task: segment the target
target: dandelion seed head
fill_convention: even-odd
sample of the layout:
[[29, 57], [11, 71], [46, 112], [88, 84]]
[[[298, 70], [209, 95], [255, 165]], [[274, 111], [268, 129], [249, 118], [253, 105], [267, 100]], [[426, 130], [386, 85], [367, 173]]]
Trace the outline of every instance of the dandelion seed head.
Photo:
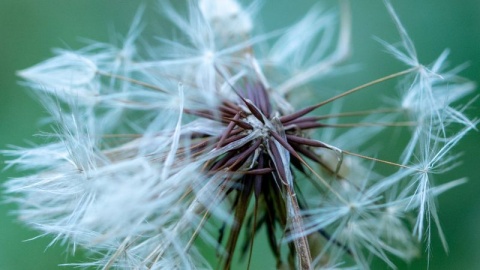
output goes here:
[[[61, 241], [84, 247], [92, 252], [92, 260], [79, 266], [126, 269], [231, 269], [237, 255], [246, 257], [250, 266], [258, 234], [266, 233], [269, 249], [278, 269], [368, 269], [372, 258], [376, 257], [395, 269], [394, 258], [410, 261], [419, 254], [418, 244], [425, 239], [429, 248], [431, 225], [438, 226], [440, 239], [445, 242], [435, 204], [435, 196], [465, 181], [460, 180], [436, 187], [432, 178], [455, 167], [458, 156], [451, 152], [465, 134], [476, 127], [478, 120], [470, 120], [464, 113], [469, 104], [457, 107], [456, 103], [474, 90], [474, 84], [458, 76], [461, 68], [446, 69], [448, 51], [443, 52], [431, 65], [420, 64], [414, 44], [389, 1], [384, 1], [402, 41], [396, 46], [380, 41], [393, 56], [408, 66], [405, 70], [374, 79], [349, 90], [321, 94], [327, 99], [315, 100], [317, 94], [308, 92], [315, 82], [330, 75], [342, 76], [338, 69], [350, 52], [349, 4], [343, 4], [338, 15], [315, 7], [291, 27], [256, 36], [255, 12], [258, 2], [245, 6], [234, 0], [189, 1], [188, 12], [182, 12], [162, 1], [162, 10], [178, 29], [175, 39], [158, 39], [154, 46], [142, 37], [142, 8], [137, 12], [131, 28], [118, 45], [93, 42], [77, 51], [58, 51], [55, 57], [18, 73], [39, 95], [52, 116], [55, 132], [44, 136], [51, 140], [43, 145], [2, 151], [12, 157], [8, 167], [28, 171], [28, 175], [7, 181], [6, 191], [19, 206], [18, 215], [29, 225]], [[338, 104], [361, 93], [368, 95], [370, 86], [403, 77], [399, 86], [402, 96], [393, 106], [359, 110]], [[411, 132], [407, 142], [398, 152], [380, 138], [390, 128]], [[209, 248], [218, 254], [217, 262], [209, 262], [200, 246]], [[384, 160], [382, 151], [374, 151], [374, 147], [386, 149], [399, 160]]]

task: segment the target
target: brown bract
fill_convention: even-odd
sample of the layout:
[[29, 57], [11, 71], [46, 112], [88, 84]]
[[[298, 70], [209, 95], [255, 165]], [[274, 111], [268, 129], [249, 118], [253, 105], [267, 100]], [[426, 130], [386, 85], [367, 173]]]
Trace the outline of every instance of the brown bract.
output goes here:
[[[245, 82], [240, 89], [233, 89], [237, 95], [237, 101], [225, 100], [213, 110], [184, 110], [188, 114], [220, 122], [226, 127], [220, 135], [196, 134], [191, 138], [194, 142], [188, 151], [196, 156], [211, 150], [221, 148], [245, 138], [254, 131], [259, 134], [250, 141], [206, 162], [204, 166], [205, 174], [224, 173], [228, 175], [224, 180], [229, 184], [225, 194], [233, 197], [231, 208], [234, 214], [234, 224], [230, 230], [226, 244], [226, 255], [222, 262], [224, 269], [229, 269], [242, 227], [246, 226], [251, 235], [247, 238], [243, 251], [253, 244], [254, 236], [262, 226], [266, 227], [270, 246], [276, 258], [278, 268], [283, 263], [276, 232], [301, 234], [302, 224], [301, 210], [306, 207], [305, 202], [300, 202], [301, 192], [293, 176], [295, 170], [307, 175], [307, 171], [311, 169], [305, 160], [306, 158], [330, 170], [312, 149], [318, 147], [332, 149], [326, 144], [307, 137], [305, 130], [324, 127], [319, 117], [305, 117], [316, 108], [311, 107], [286, 115], [280, 115], [271, 104], [268, 90], [262, 84]], [[288, 260], [291, 268], [295, 267], [294, 259], [297, 255], [302, 268], [310, 267], [310, 254], [306, 235], [289, 243], [290, 253]], [[217, 243], [221, 246], [224, 234], [222, 229]], [[253, 212], [248, 210], [253, 198], [254, 202]], [[320, 233], [326, 237], [325, 232]]]

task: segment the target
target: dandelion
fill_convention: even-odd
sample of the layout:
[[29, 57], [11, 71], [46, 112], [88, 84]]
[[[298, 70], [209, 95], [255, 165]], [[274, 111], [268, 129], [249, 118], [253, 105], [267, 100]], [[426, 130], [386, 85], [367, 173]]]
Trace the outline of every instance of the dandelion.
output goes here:
[[[394, 258], [409, 261], [419, 255], [418, 243], [430, 237], [431, 223], [441, 227], [434, 200], [439, 194], [466, 181], [461, 179], [439, 186], [434, 185], [433, 176], [455, 167], [458, 156], [450, 152], [461, 138], [479, 123], [463, 114], [468, 105], [456, 108], [451, 104], [475, 90], [472, 83], [457, 76], [460, 68], [445, 71], [446, 52], [429, 67], [419, 62], [412, 42], [389, 1], [384, 2], [402, 38], [398, 46], [381, 41], [392, 55], [407, 65], [405, 70], [367, 81], [363, 85], [337, 93], [321, 93], [329, 97], [319, 101], [312, 100], [296, 102], [293, 96], [308, 91], [305, 86], [328, 75], [335, 75], [340, 65], [349, 55], [350, 34], [348, 2], [342, 0], [339, 15], [314, 8], [292, 27], [264, 34], [256, 34], [254, 17], [260, 7], [256, 1], [247, 6], [236, 1], [202, 0], [188, 2], [187, 15], [162, 2], [162, 9], [181, 35], [173, 40], [158, 38], [159, 45], [140, 42], [143, 7], [139, 10], [121, 47], [95, 42], [80, 50], [58, 50], [55, 57], [18, 73], [38, 94], [51, 115], [54, 133], [45, 135], [51, 142], [32, 148], [19, 148], [2, 151], [13, 158], [8, 165], [30, 173], [7, 182], [6, 187], [10, 199], [19, 205], [18, 215], [22, 221], [59, 241], [82, 247], [93, 253], [91, 261], [77, 265], [105, 269], [232, 269], [237, 256], [245, 257], [248, 267], [254, 267], [255, 241], [266, 238], [277, 269], [308, 269], [369, 268], [374, 256], [395, 269]], [[400, 78], [401, 100], [392, 105], [360, 111], [340, 109], [342, 100], [370, 94], [369, 86]], [[399, 129], [412, 133], [396, 160], [386, 160], [367, 147], [385, 129]], [[207, 252], [199, 246], [207, 246], [219, 256], [216, 262], [206, 260]], [[439, 227], [440, 237], [446, 246], [445, 238]]]

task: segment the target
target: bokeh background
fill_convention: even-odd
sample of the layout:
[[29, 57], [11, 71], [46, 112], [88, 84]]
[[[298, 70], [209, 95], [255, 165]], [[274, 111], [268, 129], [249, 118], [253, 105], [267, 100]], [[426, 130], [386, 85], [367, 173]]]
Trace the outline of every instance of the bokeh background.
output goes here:
[[[115, 33], [125, 33], [140, 1], [128, 0], [0, 0], [0, 150], [13, 145], [27, 146], [30, 142], [42, 142], [38, 137], [33, 136], [42, 129], [38, 121], [47, 114], [27, 88], [20, 87], [15, 72], [33, 65], [52, 56], [51, 49], [56, 47], [77, 49], [83, 46], [81, 37], [106, 42], [115, 38]], [[451, 49], [450, 61], [453, 66], [469, 62], [470, 67], [461, 74], [476, 82], [480, 82], [480, 0], [441, 0], [429, 1], [403, 0], [394, 2], [397, 11], [416, 45], [420, 59], [425, 63], [431, 63], [446, 47]], [[450, 247], [448, 255], [444, 252], [438, 240], [434, 240], [430, 265], [430, 269], [480, 269], [480, 134], [472, 131], [458, 146], [456, 150], [463, 153], [461, 167], [436, 179], [439, 183], [467, 176], [470, 182], [443, 195], [438, 199], [440, 216]], [[381, 1], [355, 0], [352, 4], [353, 26], [353, 53], [347, 64], [357, 64], [357, 71], [340, 78], [336, 85], [341, 90], [403, 69], [402, 65], [384, 53], [381, 45], [372, 38], [376, 36], [391, 42], [399, 41], [399, 37]], [[48, 236], [30, 240], [40, 234], [21, 225], [10, 212], [16, 208], [12, 205], [0, 204], [0, 270], [48, 269], [71, 269], [60, 264], [82, 261], [83, 257], [81, 252], [75, 256], [66, 251], [66, 246], [56, 245], [46, 248], [52, 239]], [[262, 27], [267, 30], [285, 26], [299, 18], [318, 1], [310, 0], [289, 1], [285, 0], [266, 0], [263, 9], [259, 14], [262, 18]], [[159, 14], [155, 1], [142, 1], [148, 4], [147, 21], [157, 23], [149, 29], [161, 33], [169, 33], [169, 26]], [[425, 256], [408, 264], [401, 264], [400, 269], [427, 269], [427, 261]], [[480, 104], [477, 100], [467, 113], [472, 117], [480, 117]], [[19, 174], [10, 169], [0, 173], [0, 183]], [[335, 8], [337, 2], [329, 0], [319, 3], [327, 8]], [[0, 156], [0, 169], [4, 167], [5, 158]], [[394, 89], [393, 82], [382, 86]], [[369, 102], [366, 98], [355, 102]], [[334, 85], [335, 79], [327, 83]]]

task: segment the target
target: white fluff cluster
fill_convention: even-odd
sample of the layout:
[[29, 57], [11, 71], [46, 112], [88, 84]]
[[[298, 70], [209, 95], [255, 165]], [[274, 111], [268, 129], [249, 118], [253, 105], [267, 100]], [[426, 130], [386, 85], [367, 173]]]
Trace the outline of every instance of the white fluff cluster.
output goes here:
[[[444, 242], [435, 205], [435, 196], [465, 181], [461, 179], [439, 186], [433, 185], [432, 176], [455, 167], [459, 157], [450, 151], [468, 131], [475, 128], [478, 121], [468, 119], [464, 112], [467, 106], [455, 107], [454, 103], [474, 90], [473, 83], [457, 76], [461, 68], [445, 69], [448, 52], [443, 53], [430, 67], [418, 62], [415, 48], [389, 2], [384, 2], [399, 31], [401, 42], [396, 46], [383, 42], [392, 55], [407, 65], [407, 69], [337, 95], [326, 93], [321, 95], [334, 97], [324, 102], [328, 110], [318, 105], [311, 114], [324, 119], [322, 126], [307, 130], [310, 145], [297, 151], [308, 161], [304, 162], [284, 143], [294, 129], [286, 123], [302, 128], [302, 121], [282, 121], [282, 117], [301, 110], [289, 98], [308, 89], [306, 85], [336, 71], [336, 67], [348, 56], [350, 47], [348, 8], [345, 2], [339, 16], [313, 9], [294, 25], [271, 33], [256, 34], [253, 15], [259, 5], [255, 2], [246, 8], [234, 0], [188, 1], [188, 15], [183, 15], [167, 3], [162, 3], [162, 10], [178, 29], [179, 36], [175, 40], [159, 39], [140, 42], [142, 9], [137, 15], [121, 47], [95, 42], [79, 50], [57, 50], [55, 57], [19, 73], [38, 94], [51, 115], [55, 133], [46, 135], [51, 142], [36, 147], [7, 150], [4, 154], [14, 157], [8, 165], [28, 174], [7, 182], [6, 188], [11, 200], [19, 204], [18, 215], [23, 222], [59, 240], [82, 246], [92, 252], [92, 261], [81, 266], [95, 266], [102, 269], [217, 269], [195, 246], [200, 242], [218, 251], [223, 269], [230, 269], [229, 249], [236, 241], [233, 236], [226, 245], [218, 236], [218, 224], [224, 223], [234, 231], [238, 227], [242, 197], [231, 197], [246, 191], [229, 170], [244, 158], [239, 154], [225, 171], [209, 171], [211, 164], [240, 149], [250, 155], [236, 174], [249, 169], [258, 176], [272, 174], [278, 186], [278, 197], [275, 190], [260, 190], [255, 179], [254, 203], [246, 199], [246, 212], [252, 214], [254, 226], [266, 226], [269, 237], [280, 238], [270, 243], [278, 268], [292, 266], [304, 269], [369, 268], [372, 256], [380, 258], [393, 268], [392, 256], [408, 261], [419, 254], [418, 243], [430, 236], [431, 222], [435, 223]], [[402, 98], [393, 108], [341, 112], [335, 102], [370, 85], [400, 77]], [[386, 161], [373, 155], [356, 153], [356, 149], [366, 149], [384, 128], [399, 128], [412, 134], [395, 161]], [[241, 125], [238, 119], [215, 120], [224, 112], [235, 108], [246, 113], [243, 137], [209, 148], [207, 137], [223, 141], [235, 125]], [[272, 108], [272, 116], [261, 119], [253, 108], [264, 106], [253, 91], [264, 89]], [[271, 166], [254, 170], [260, 155], [271, 156]], [[252, 88], [252, 97], [238, 98], [241, 87]], [[276, 204], [285, 207], [274, 214], [268, 203], [280, 199]], [[249, 154], [248, 146], [258, 139], [264, 142]], [[313, 140], [324, 145], [306, 153], [301, 150], [310, 149]], [[286, 247], [294, 254], [292, 263], [284, 257]], [[354, 125], [342, 122], [349, 114], [356, 118]], [[393, 173], [386, 175], [377, 169], [387, 165]], [[226, 101], [238, 105], [224, 109]], [[255, 53], [260, 46], [266, 54]]]

